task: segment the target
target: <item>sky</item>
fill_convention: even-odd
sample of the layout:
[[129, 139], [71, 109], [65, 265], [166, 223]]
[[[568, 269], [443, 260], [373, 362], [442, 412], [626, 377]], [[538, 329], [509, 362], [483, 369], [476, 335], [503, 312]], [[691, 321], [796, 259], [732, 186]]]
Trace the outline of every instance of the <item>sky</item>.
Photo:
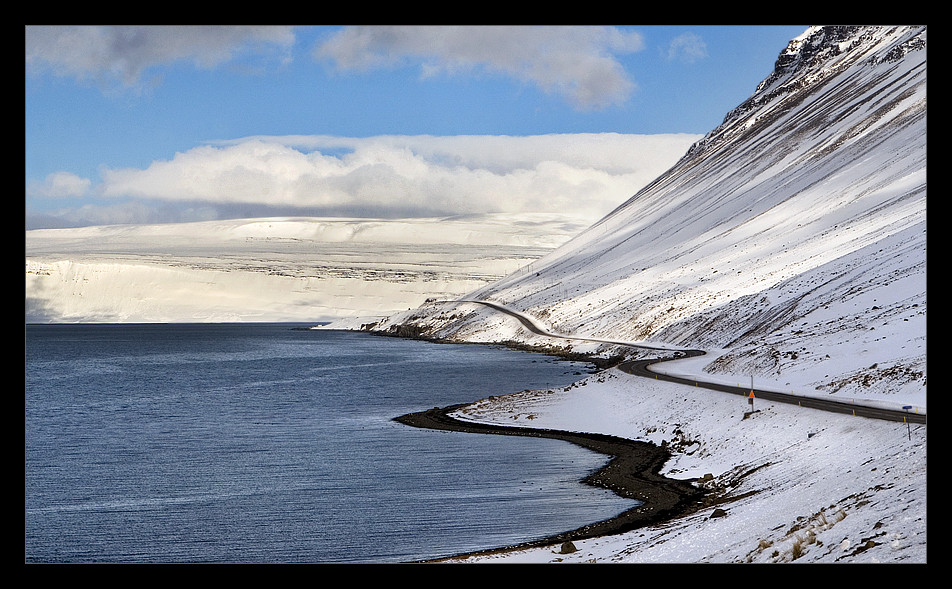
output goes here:
[[164, 223], [275, 215], [395, 217], [575, 209], [594, 220], [631, 196], [633, 186], [658, 172], [651, 159], [671, 161], [698, 137], [714, 129], [770, 73], [780, 52], [808, 26], [376, 26], [361, 27], [297, 26], [26, 26], [25, 31], [25, 204], [26, 229], [123, 223]]

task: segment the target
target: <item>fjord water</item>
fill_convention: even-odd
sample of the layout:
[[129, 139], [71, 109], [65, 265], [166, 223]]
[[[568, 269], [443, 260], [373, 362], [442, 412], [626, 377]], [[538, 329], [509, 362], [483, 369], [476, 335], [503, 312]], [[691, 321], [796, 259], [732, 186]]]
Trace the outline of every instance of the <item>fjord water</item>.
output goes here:
[[610, 517], [636, 504], [577, 482], [608, 458], [556, 440], [423, 430], [399, 424], [392, 418], [405, 413], [522, 390], [563, 386], [577, 379], [586, 366], [535, 354], [487, 346], [437, 344], [341, 331], [297, 329], [287, 324], [157, 324], [149, 325], [27, 325], [25, 331], [25, 556], [26, 562], [406, 562], [511, 544], [541, 537]]

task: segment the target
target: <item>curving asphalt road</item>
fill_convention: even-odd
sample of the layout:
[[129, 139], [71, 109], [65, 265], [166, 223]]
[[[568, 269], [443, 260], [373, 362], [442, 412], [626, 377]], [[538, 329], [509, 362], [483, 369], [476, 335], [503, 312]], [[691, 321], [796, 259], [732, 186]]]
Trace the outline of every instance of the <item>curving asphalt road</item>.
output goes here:
[[618, 368], [629, 374], [688, 385], [748, 397], [752, 392], [755, 400], [760, 399], [797, 405], [803, 407], [867, 418], [908, 423], [926, 424], [926, 415], [898, 409], [883, 408], [843, 401], [825, 399], [700, 381], [695, 379], [668, 375], [649, 370], [650, 365], [679, 358], [696, 356], [706, 354], [701, 350], [676, 350], [616, 341], [570, 336], [549, 332], [537, 324], [530, 318], [503, 305], [487, 301], [468, 299], [454, 302], [477, 303], [494, 309], [514, 317], [532, 332], [540, 335], [557, 338], [608, 343], [636, 348], [673, 352], [679, 352], [678, 357], [648, 359], [623, 362]]
[[[656, 524], [718, 503], [718, 498], [687, 480], [667, 479], [658, 473], [669, 455], [669, 450], [652, 444], [605, 435], [485, 424], [458, 420], [450, 415], [459, 405], [413, 413], [394, 418], [399, 422], [415, 427], [477, 433], [547, 437], [568, 441], [612, 457], [608, 463], [585, 479], [587, 483], [612, 490], [621, 496], [639, 500], [641, 504], [610, 519], [537, 540], [451, 557], [458, 558], [478, 554], [487, 554], [620, 533], [651, 524]], [[630, 374], [747, 396], [751, 389], [697, 381], [653, 372], [648, 368], [657, 362], [705, 354], [700, 350], [679, 350], [588, 338], [578, 338], [549, 332], [528, 317], [499, 304], [477, 300], [446, 301], [446, 303], [478, 303], [515, 317], [532, 332], [548, 337], [601, 342], [672, 353], [671, 357], [621, 362], [618, 368]], [[840, 402], [755, 390], [755, 398], [797, 404], [801, 406], [878, 419], [925, 423], [925, 415], [879, 409]]]

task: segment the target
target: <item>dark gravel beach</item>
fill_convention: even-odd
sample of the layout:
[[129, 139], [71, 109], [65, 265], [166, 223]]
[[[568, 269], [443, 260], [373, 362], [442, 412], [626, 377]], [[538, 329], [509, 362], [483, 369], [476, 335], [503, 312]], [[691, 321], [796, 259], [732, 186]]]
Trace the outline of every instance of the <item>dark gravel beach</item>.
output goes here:
[[607, 435], [567, 432], [558, 430], [525, 428], [465, 422], [453, 418], [449, 415], [464, 404], [409, 414], [395, 418], [397, 422], [416, 427], [474, 433], [543, 437], [564, 440], [612, 457], [605, 466], [584, 479], [585, 483], [609, 489], [620, 496], [641, 501], [642, 505], [626, 511], [615, 517], [551, 536], [517, 545], [489, 549], [475, 554], [483, 554], [559, 544], [570, 541], [621, 533], [647, 525], [661, 522], [690, 512], [702, 505], [708, 492], [692, 484], [690, 480], [675, 480], [666, 478], [658, 474], [671, 453], [666, 449], [652, 444]]

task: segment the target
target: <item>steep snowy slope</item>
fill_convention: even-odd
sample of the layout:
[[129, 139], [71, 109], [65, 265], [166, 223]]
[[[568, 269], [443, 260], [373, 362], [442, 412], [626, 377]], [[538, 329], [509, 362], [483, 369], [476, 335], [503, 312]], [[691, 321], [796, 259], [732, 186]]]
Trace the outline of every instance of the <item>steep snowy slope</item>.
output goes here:
[[[714, 130], [694, 145], [679, 163], [596, 224], [550, 254], [503, 279], [464, 298], [496, 301], [537, 318], [555, 332], [616, 340], [639, 341], [709, 350], [706, 372], [748, 376], [829, 393], [887, 397], [918, 397], [925, 404], [926, 260], [926, 27], [813, 27], [794, 40], [780, 56], [773, 73]], [[380, 329], [408, 323], [430, 336], [477, 341], [502, 340], [540, 341], [515, 322], [477, 304], [432, 305], [390, 318]]]

